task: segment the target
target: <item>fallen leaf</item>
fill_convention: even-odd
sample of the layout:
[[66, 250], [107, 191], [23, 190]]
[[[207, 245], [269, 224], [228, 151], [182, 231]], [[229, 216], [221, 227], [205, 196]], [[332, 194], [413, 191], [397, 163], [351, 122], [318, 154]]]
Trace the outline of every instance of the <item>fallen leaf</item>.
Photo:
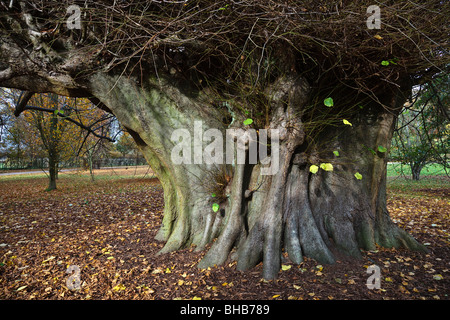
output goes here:
[[435, 274], [434, 276], [433, 274], [433, 279], [436, 280], [442, 280], [443, 278], [444, 277], [440, 274]]
[[119, 284], [115, 286], [111, 289], [116, 292], [125, 290], [126, 288], [123, 284]]
[[287, 271], [287, 270], [291, 269], [292, 266], [290, 265], [282, 265], [281, 268], [283, 271]]

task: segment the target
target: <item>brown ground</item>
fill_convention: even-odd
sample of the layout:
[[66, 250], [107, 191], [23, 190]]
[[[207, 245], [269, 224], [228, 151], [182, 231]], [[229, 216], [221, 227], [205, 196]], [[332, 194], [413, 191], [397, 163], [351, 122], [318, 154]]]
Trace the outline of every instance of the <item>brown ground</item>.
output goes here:
[[[402, 250], [380, 249], [374, 252], [364, 252], [362, 261], [340, 259], [335, 265], [321, 265], [310, 259], [299, 265], [292, 265], [286, 258], [277, 280], [268, 282], [261, 279], [261, 264], [247, 272], [236, 271], [234, 262], [201, 271], [195, 266], [204, 253], [193, 252], [193, 247], [171, 254], [156, 256], [164, 244], [154, 240], [162, 215], [163, 203], [162, 190], [157, 180], [143, 175], [120, 176], [133, 171], [115, 170], [115, 179], [107, 179], [98, 174], [95, 184], [75, 173], [62, 175], [57, 191], [49, 193], [41, 191], [46, 187], [46, 178], [0, 178], [0, 299], [270, 299], [313, 299], [317, 300], [340, 299], [405, 299], [448, 300], [450, 277], [449, 256], [450, 230], [449, 219], [450, 209], [449, 188], [429, 190], [425, 189], [408, 194], [390, 192], [389, 207], [393, 220], [406, 229], [430, 249], [427, 254]], [[66, 281], [69, 275], [65, 273], [70, 264], [81, 267], [81, 289], [73, 292], [67, 288]], [[381, 268], [381, 289], [368, 290], [366, 268], [374, 263]]]

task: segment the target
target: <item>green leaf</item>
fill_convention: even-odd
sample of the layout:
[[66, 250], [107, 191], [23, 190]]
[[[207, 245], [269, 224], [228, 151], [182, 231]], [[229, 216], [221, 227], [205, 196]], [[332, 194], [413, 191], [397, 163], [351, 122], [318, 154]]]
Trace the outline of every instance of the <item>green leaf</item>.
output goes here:
[[321, 163], [320, 166], [320, 168], [326, 171], [333, 171], [333, 165], [330, 163]]
[[213, 193], [212, 192], [211, 197], [216, 197], [216, 195], [217, 194]]
[[334, 152], [333, 150], [333, 154], [336, 156], [339, 156], [339, 154], [340, 156], [339, 151], [335, 150]]
[[382, 64], [380, 65], [387, 66], [391, 63], [389, 61], [384, 60], [380, 63]]
[[332, 107], [334, 104], [334, 102], [332, 98], [331, 97], [327, 97], [329, 98], [324, 99], [324, 105], [328, 107]]
[[343, 118], [343, 123], [346, 125], [352, 126], [352, 125], [348, 120], [344, 119]]
[[314, 174], [317, 173], [317, 172], [319, 168], [317, 165], [311, 165], [309, 171]]
[[362, 179], [362, 175], [358, 172], [357, 172], [353, 175], [357, 178], [355, 179], [361, 180]]
[[215, 213], [216, 212], [219, 210], [219, 204], [215, 203], [213, 203], [212, 205], [212, 209]]
[[253, 120], [249, 118], [245, 120], [244, 120], [243, 124], [245, 125], [249, 125], [253, 123]]
[[382, 153], [384, 153], [388, 150], [386, 148], [382, 146], [378, 146], [378, 151]]

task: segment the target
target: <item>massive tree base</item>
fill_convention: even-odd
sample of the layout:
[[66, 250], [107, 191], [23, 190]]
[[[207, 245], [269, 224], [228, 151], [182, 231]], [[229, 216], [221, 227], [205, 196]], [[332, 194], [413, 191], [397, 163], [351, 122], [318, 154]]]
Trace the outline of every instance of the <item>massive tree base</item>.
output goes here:
[[[229, 258], [236, 259], [238, 270], [248, 270], [263, 261], [263, 278], [268, 279], [276, 278], [281, 265], [281, 254], [286, 251], [292, 263], [301, 263], [304, 255], [326, 264], [335, 263], [337, 253], [356, 258], [362, 257], [360, 250], [374, 250], [377, 244], [384, 247], [404, 247], [415, 250], [426, 249], [391, 221], [386, 206], [386, 154], [372, 151], [378, 146], [389, 146], [394, 126], [395, 115], [380, 108], [367, 108], [352, 120], [353, 126], [344, 125], [327, 128], [317, 138], [314, 144], [306, 138], [302, 116], [308, 97], [308, 86], [298, 79], [283, 78], [270, 88], [272, 116], [270, 128], [280, 129], [279, 158], [279, 169], [274, 175], [261, 175], [262, 164], [207, 165], [203, 164], [175, 164], [169, 159], [175, 143], [169, 139], [174, 127], [193, 130], [195, 120], [200, 119], [205, 111], [201, 106], [201, 98], [189, 99], [176, 88], [165, 84], [164, 91], [155, 86], [148, 90], [131, 86], [122, 79], [103, 78], [99, 83], [97, 96], [113, 110], [135, 139], [163, 185], [165, 196], [165, 213], [157, 239], [166, 242], [161, 254], [194, 245], [201, 251], [212, 244], [199, 264], [200, 268], [222, 264]], [[210, 207], [217, 199], [210, 196], [216, 185], [221, 185], [220, 210], [214, 212]], [[333, 171], [320, 170], [316, 173], [310, 172], [310, 165], [323, 163], [333, 163]], [[212, 121], [203, 124], [203, 129], [220, 128], [220, 123]], [[333, 150], [339, 150], [339, 156], [334, 155]], [[138, 113], [137, 117], [129, 116]]]

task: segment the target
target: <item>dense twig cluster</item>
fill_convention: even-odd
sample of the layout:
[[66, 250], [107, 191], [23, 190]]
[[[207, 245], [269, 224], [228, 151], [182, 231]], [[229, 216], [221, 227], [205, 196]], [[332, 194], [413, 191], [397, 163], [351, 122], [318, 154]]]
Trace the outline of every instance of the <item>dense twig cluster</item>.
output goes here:
[[[446, 40], [449, 32], [447, 20], [449, 9], [444, 1], [393, 1], [378, 3], [381, 11], [381, 29], [369, 30], [366, 24], [368, 7], [374, 1], [296, 1], [292, 0], [276, 1], [190, 1], [72, 1], [65, 3], [50, 1], [15, 1], [10, 9], [6, 0], [0, 3], [6, 11], [16, 12], [15, 21], [29, 26], [45, 38], [50, 50], [61, 52], [68, 47], [87, 49], [90, 68], [100, 67], [108, 70], [121, 65], [138, 72], [143, 64], [154, 64], [156, 76], [165, 71], [180, 74], [205, 86], [208, 81], [221, 80], [225, 86], [233, 84], [240, 86], [244, 83], [252, 88], [264, 86], [276, 75], [293, 72], [306, 76], [312, 84], [322, 88], [334, 86], [340, 83], [357, 90], [377, 94], [387, 84], [399, 87], [409, 80], [415, 83], [427, 81], [435, 74], [443, 70], [448, 63], [448, 44]], [[69, 30], [65, 24], [70, 15], [66, 10], [73, 3], [81, 8], [81, 30]], [[384, 61], [390, 62], [389, 68], [380, 64]], [[31, 21], [27, 17], [28, 13], [37, 18]], [[1, 24], [8, 23], [2, 18]]]

